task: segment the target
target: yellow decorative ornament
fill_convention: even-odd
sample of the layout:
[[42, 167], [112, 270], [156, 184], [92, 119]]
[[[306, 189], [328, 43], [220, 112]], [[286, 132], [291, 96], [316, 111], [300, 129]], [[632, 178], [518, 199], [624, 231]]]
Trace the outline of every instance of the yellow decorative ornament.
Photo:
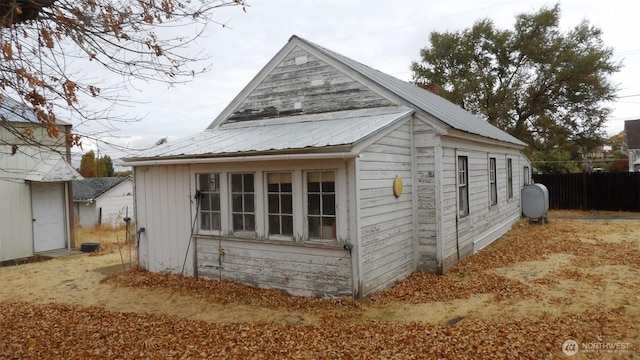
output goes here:
[[398, 176], [396, 176], [394, 180], [393, 187], [393, 192], [396, 198], [397, 198], [402, 194], [403, 190], [403, 183], [402, 179]]

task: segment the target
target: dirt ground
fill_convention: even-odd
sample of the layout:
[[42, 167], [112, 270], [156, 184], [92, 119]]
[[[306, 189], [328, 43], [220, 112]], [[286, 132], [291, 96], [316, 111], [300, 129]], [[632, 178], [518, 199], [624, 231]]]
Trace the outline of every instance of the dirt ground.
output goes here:
[[115, 232], [82, 230], [77, 234], [79, 243], [86, 239], [101, 242], [102, 253], [73, 255], [46, 261], [0, 268], [0, 333], [0, 358], [209, 358], [459, 358], [569, 358], [563, 351], [564, 341], [575, 340], [579, 349], [572, 358], [640, 358], [640, 214], [567, 212], [556, 211], [549, 214], [550, 224], [539, 225], [521, 221], [508, 233], [485, 249], [457, 264], [444, 276], [417, 272], [394, 287], [364, 300], [297, 298], [276, 291], [253, 288], [234, 283], [202, 280], [166, 274], [154, 274], [134, 269], [123, 272], [123, 264], [129, 268], [129, 249], [121, 245], [122, 257], [115, 242], [124, 240], [124, 230]]

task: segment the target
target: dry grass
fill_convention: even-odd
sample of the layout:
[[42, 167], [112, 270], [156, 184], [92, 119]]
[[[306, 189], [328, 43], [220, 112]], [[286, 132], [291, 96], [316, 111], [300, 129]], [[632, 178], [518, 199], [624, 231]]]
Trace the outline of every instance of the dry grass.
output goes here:
[[125, 225], [114, 227], [99, 225], [94, 227], [84, 227], [77, 226], [74, 228], [75, 240], [76, 245], [74, 249], [80, 250], [81, 244], [87, 242], [94, 242], [100, 244], [99, 251], [91, 254], [91, 256], [97, 256], [111, 254], [120, 251], [127, 252], [134, 248], [135, 244], [135, 226], [130, 224], [130, 233], [127, 242], [127, 233]]
[[[483, 359], [562, 359], [561, 344], [568, 339], [575, 339], [580, 344], [618, 344], [618, 352], [581, 350], [573, 359], [608, 358], [640, 358], [640, 294], [640, 220], [596, 219], [586, 212], [550, 214], [551, 223], [543, 226], [520, 222], [506, 235], [479, 253], [458, 263], [444, 277], [417, 272], [394, 287], [354, 304], [348, 299], [322, 299], [293, 297], [278, 291], [260, 289], [231, 282], [196, 279], [135, 269], [107, 278], [91, 294], [131, 300], [120, 311], [107, 298], [89, 307], [65, 304], [39, 304], [11, 301], [0, 302], [0, 328], [4, 334], [0, 341], [0, 358], [212, 358], [348, 358], [413, 359], [428, 358]], [[12, 278], [4, 278], [7, 287], [13, 286]], [[94, 260], [115, 257], [111, 254]], [[72, 272], [70, 267], [61, 273]]]

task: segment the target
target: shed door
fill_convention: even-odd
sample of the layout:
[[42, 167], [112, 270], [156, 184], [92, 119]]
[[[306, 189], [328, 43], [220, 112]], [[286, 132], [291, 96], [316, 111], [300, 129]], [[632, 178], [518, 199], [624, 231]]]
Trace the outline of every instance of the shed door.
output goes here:
[[33, 222], [34, 244], [34, 252], [40, 252], [50, 250], [65, 248], [65, 221], [64, 190], [63, 183], [56, 182], [50, 183], [40, 183], [34, 182], [32, 185], [32, 202]]

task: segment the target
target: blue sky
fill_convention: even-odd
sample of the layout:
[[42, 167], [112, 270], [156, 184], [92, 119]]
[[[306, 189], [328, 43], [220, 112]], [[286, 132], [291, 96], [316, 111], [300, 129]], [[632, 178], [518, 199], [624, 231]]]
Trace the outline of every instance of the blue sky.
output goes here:
[[[213, 15], [216, 20], [227, 24], [227, 28], [211, 25], [192, 51], [204, 51], [210, 58], [202, 64], [211, 66], [211, 71], [197, 77], [191, 82], [171, 87], [155, 83], [134, 83], [122, 96], [136, 103], [113, 109], [114, 113], [143, 117], [139, 122], [115, 125], [121, 130], [100, 136], [106, 142], [132, 148], [148, 147], [164, 136], [173, 139], [200, 132], [206, 127], [294, 34], [404, 80], [411, 80], [409, 67], [412, 61], [419, 61], [419, 50], [427, 45], [430, 32], [455, 31], [471, 27], [478, 19], [491, 18], [499, 28], [512, 28], [516, 14], [535, 12], [543, 6], [554, 6], [556, 1], [490, 1], [368, 0], [248, 0], [249, 6], [246, 13], [236, 7], [220, 9]], [[640, 43], [634, 39], [633, 25], [638, 18], [628, 1], [570, 1], [558, 1], [561, 8], [561, 27], [567, 30], [585, 19], [603, 30], [603, 39], [606, 46], [614, 48], [616, 61], [621, 61], [624, 69], [612, 79], [620, 88], [620, 100], [612, 105], [615, 110], [607, 126], [607, 131], [612, 134], [622, 131], [624, 120], [640, 118]], [[117, 159], [123, 154], [104, 144], [99, 144], [100, 151]], [[84, 151], [97, 148], [95, 144], [85, 141]], [[77, 128], [82, 132], [91, 132], [91, 124]]]

